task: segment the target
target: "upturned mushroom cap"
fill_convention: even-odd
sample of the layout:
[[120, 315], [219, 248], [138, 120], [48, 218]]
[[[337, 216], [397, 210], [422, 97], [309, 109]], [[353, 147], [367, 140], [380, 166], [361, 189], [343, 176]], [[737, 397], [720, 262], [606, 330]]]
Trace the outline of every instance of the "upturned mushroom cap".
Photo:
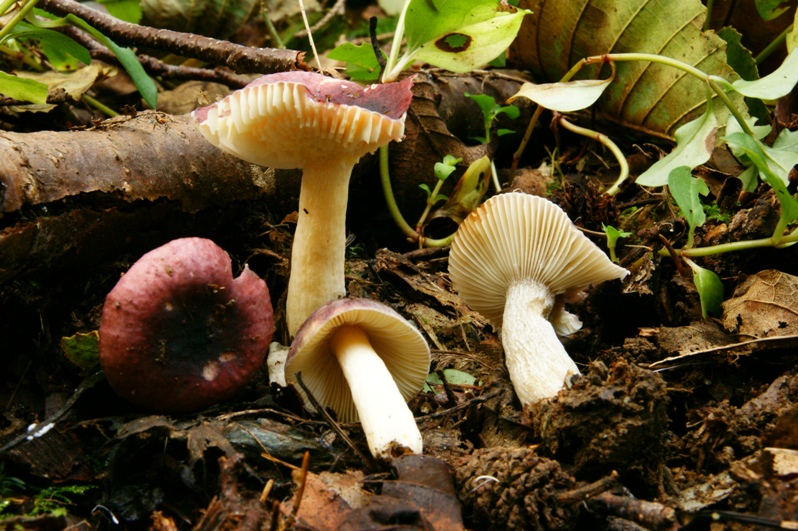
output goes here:
[[404, 115], [410, 104], [412, 79], [408, 78], [402, 82], [364, 87], [352, 82], [330, 78], [316, 73], [297, 71], [266, 75], [212, 105], [198, 109], [192, 113], [203, 135], [216, 146], [251, 163], [281, 169], [304, 168], [308, 161], [323, 161], [344, 155], [356, 161], [364, 155], [393, 140], [400, 141], [404, 133]]
[[312, 314], [299, 329], [287, 357], [285, 369], [287, 382], [294, 385], [304, 397], [304, 393], [296, 383], [296, 374], [301, 373], [303, 382], [322, 406], [333, 408], [341, 422], [353, 422], [358, 420], [359, 416], [352, 397], [352, 393], [330, 345], [330, 339], [339, 328], [346, 325], [353, 325], [365, 331], [372, 346], [391, 374], [402, 397], [407, 401], [421, 390], [426, 380], [430, 361], [430, 351], [425, 339], [417, 329], [394, 310], [380, 303], [367, 299], [337, 299], [321, 307]]
[[274, 329], [271, 303], [265, 282], [246, 267], [238, 278], [233, 280], [230, 257], [211, 240], [199, 238], [177, 239], [143, 255], [122, 277], [105, 299], [99, 332], [99, 351], [101, 364], [109, 382], [117, 394], [140, 407], [152, 411], [169, 413], [199, 410], [232, 397], [248, 383], [264, 361]]
[[449, 256], [449, 271], [453, 286], [470, 307], [489, 319], [497, 328], [502, 326], [507, 290], [511, 284], [527, 280], [542, 283], [554, 296], [575, 291], [592, 284], [625, 277], [628, 271], [612, 262], [605, 253], [576, 228], [562, 209], [552, 202], [540, 197], [521, 193], [509, 193], [492, 197], [471, 213], [457, 230]]

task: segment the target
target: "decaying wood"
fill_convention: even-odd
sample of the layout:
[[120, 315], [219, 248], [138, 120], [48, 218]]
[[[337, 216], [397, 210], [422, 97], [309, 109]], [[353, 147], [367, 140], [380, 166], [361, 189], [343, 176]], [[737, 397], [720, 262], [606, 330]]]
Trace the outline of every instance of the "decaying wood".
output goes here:
[[[157, 224], [177, 212], [191, 214], [237, 201], [264, 201], [264, 207], [273, 206], [279, 184], [275, 173], [246, 163], [213, 147], [201, 136], [188, 116], [173, 116], [155, 112], [144, 112], [133, 118], [123, 117], [107, 121], [90, 130], [68, 132], [0, 133], [0, 283], [25, 272], [50, 268], [79, 254], [84, 263], [96, 249], [120, 245], [136, 231], [159, 230]], [[287, 201], [296, 196], [297, 179], [285, 194]]]

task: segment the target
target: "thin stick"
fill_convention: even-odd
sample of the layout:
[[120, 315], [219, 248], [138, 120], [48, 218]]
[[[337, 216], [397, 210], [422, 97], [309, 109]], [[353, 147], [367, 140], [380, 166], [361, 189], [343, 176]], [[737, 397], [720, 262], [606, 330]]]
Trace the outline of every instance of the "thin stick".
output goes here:
[[366, 463], [373, 464], [373, 460], [360, 451], [354, 443], [342, 429], [338, 423], [331, 417], [324, 407], [322, 407], [302, 380], [301, 373], [297, 373], [296, 376], [297, 382], [304, 392], [314, 408], [318, 412], [323, 416], [327, 423], [346, 444]]
[[316, 61], [317, 65], [319, 71], [323, 71], [319, 56], [317, 51], [307, 16], [306, 11], [303, 0], [298, 0], [302, 17], [307, 33], [308, 39]]

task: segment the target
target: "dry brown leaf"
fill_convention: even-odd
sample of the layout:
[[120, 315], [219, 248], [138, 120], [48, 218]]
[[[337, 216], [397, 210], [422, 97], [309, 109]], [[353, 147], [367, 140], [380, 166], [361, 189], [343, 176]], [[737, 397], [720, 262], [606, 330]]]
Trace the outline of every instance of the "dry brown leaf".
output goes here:
[[727, 330], [741, 335], [759, 338], [766, 337], [794, 335], [798, 334], [798, 278], [776, 270], [765, 270], [747, 278], [735, 291], [734, 297], [723, 303], [723, 312], [722, 321]]

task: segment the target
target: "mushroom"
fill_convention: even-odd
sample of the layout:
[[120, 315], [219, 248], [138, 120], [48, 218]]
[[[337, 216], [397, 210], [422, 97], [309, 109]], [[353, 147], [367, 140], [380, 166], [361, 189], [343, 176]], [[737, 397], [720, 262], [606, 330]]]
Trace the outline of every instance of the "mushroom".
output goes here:
[[212, 241], [200, 238], [182, 238], [170, 242], [145, 254], [125, 273], [107, 296], [103, 309], [99, 331], [99, 353], [101, 365], [109, 383], [117, 394], [141, 408], [161, 413], [175, 413], [199, 410], [232, 397], [246, 386], [263, 363], [274, 329], [272, 309], [267, 284], [245, 266], [239, 278], [233, 279], [230, 257]]
[[286, 307], [286, 321], [291, 337], [314, 309], [331, 300], [345, 296], [344, 267], [346, 233], [345, 228], [348, 187], [352, 169], [361, 157], [394, 140], [399, 141], [403, 138], [405, 114], [412, 99], [412, 78], [396, 83], [363, 87], [355, 83], [334, 79], [315, 73], [297, 71], [264, 76], [216, 103], [192, 112], [202, 133], [211, 143], [251, 163], [279, 169], [303, 168], [297, 223], [292, 252]]
[[449, 271], [452, 285], [470, 307], [486, 317], [495, 327], [500, 328], [506, 363], [513, 385], [522, 405], [529, 405], [558, 394], [568, 376], [579, 372], [558, 338], [552, 322], [561, 330], [573, 331], [582, 325], [575, 317], [562, 309], [563, 297], [571, 295], [588, 285], [627, 276], [628, 271], [612, 263], [608, 257], [573, 225], [563, 210], [545, 198], [519, 193], [509, 193], [492, 197], [468, 216], [457, 230], [450, 250]]
[[322, 406], [332, 408], [343, 423], [360, 420], [373, 457], [384, 460], [406, 453], [422, 453], [422, 437], [406, 402], [423, 388], [429, 369], [430, 353], [427, 343], [419, 331], [399, 314], [385, 305], [369, 299], [346, 298], [332, 301], [314, 311], [297, 332], [286, 361], [286, 381], [294, 386], [308, 403], [306, 393], [297, 383], [298, 372], [308, 390]]

